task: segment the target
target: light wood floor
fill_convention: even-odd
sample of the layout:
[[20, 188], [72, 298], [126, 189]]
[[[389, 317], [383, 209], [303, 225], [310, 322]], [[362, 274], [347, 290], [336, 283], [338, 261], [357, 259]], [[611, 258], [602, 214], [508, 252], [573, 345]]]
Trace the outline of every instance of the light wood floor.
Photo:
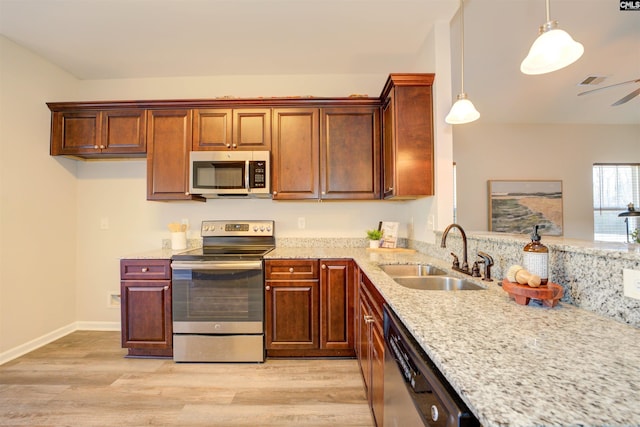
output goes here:
[[98, 332], [78, 331], [17, 359], [0, 366], [0, 426], [60, 427], [155, 426], [230, 426], [372, 426], [373, 422], [366, 402], [359, 368], [355, 360], [269, 360], [264, 364], [175, 363], [171, 360], [124, 358], [126, 351], [120, 348], [120, 334], [116, 332]]

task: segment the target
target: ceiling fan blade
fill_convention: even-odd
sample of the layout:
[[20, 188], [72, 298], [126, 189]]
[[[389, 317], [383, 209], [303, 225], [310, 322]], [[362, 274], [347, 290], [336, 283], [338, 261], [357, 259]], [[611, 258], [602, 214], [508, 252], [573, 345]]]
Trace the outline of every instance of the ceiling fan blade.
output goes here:
[[627, 84], [632, 83], [640, 83], [640, 79], [633, 79], [635, 80], [631, 80], [614, 84], [586, 91], [576, 94], [579, 96], [591, 93], [605, 89], [613, 87]]
[[611, 105], [613, 106], [617, 106], [625, 103], [637, 96], [640, 95], [640, 88], [638, 88], [613, 104]]

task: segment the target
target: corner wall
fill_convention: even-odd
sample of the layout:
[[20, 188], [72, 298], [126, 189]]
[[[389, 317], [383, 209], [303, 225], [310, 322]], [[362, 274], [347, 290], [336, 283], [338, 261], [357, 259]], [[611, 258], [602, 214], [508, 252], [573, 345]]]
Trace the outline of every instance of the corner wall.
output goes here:
[[44, 102], [74, 93], [76, 80], [70, 75], [0, 35], [0, 294], [0, 363], [19, 354], [22, 345], [33, 340], [54, 339], [76, 322], [75, 268], [77, 203], [76, 192], [76, 163], [71, 160], [49, 157], [50, 112]]

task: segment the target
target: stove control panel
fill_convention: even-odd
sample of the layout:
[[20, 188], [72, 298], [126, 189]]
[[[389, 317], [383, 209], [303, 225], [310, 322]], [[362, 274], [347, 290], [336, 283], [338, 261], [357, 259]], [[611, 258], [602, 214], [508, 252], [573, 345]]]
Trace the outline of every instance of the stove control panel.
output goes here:
[[206, 220], [202, 222], [201, 229], [201, 237], [228, 236], [274, 236], [274, 221], [270, 220], [246, 220], [238, 221]]

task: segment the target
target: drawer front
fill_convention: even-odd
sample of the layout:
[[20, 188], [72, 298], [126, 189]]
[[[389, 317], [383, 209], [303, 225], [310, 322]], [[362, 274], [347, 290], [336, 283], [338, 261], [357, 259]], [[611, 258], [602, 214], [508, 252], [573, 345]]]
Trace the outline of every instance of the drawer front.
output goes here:
[[171, 262], [169, 259], [121, 259], [121, 280], [163, 280], [171, 278], [171, 270], [170, 266]]
[[317, 279], [319, 278], [318, 269], [318, 260], [314, 259], [308, 260], [288, 260], [267, 260], [265, 263], [265, 278], [269, 280], [294, 280]]

